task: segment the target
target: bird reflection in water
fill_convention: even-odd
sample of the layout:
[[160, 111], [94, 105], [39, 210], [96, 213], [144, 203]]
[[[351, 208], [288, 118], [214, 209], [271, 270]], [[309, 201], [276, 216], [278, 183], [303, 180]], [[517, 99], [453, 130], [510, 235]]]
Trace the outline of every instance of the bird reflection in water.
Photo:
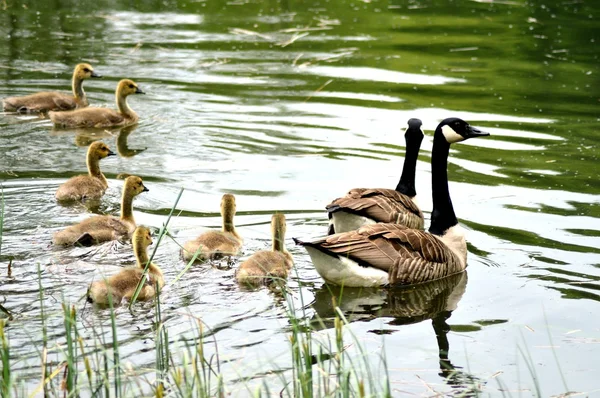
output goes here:
[[56, 129], [52, 131], [52, 135], [62, 135], [75, 133], [74, 141], [76, 146], [81, 147], [86, 147], [96, 141], [108, 138], [116, 137], [116, 144], [117, 152], [120, 157], [129, 158], [134, 156], [146, 150], [147, 148], [134, 149], [129, 147], [128, 142], [129, 135], [138, 128], [138, 124], [128, 126], [119, 128], [108, 129], [92, 128], [84, 128], [67, 130], [61, 129]]
[[[439, 350], [439, 359], [440, 375], [448, 385], [460, 391], [462, 396], [476, 396], [480, 391], [481, 380], [470, 374], [461, 370], [461, 367], [453, 365], [449, 358], [449, 348], [448, 333], [451, 329], [447, 322], [465, 292], [468, 279], [467, 271], [446, 278], [422, 284], [404, 287], [376, 288], [343, 288], [339, 286], [325, 285], [316, 292], [313, 307], [317, 315], [312, 321], [313, 329], [334, 328], [335, 311], [334, 302], [336, 302], [349, 322], [368, 321], [378, 318], [392, 318], [388, 325], [397, 326], [413, 324], [431, 319]], [[394, 331], [382, 329], [370, 331], [377, 334], [388, 334]]]

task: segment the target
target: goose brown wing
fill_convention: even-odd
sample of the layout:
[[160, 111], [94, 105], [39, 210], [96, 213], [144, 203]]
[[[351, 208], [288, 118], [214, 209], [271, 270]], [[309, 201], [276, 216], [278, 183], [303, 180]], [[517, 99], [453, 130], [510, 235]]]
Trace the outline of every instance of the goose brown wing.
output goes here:
[[414, 284], [438, 279], [459, 272], [464, 269], [458, 257], [439, 239], [431, 234], [401, 225], [384, 223], [366, 226], [354, 231], [331, 235], [319, 241], [318, 246], [325, 251], [350, 258], [362, 265], [375, 267], [388, 272], [390, 284]]
[[335, 200], [326, 207], [331, 212], [339, 210], [346, 210], [369, 218], [377, 222], [390, 223], [399, 223], [412, 228], [422, 229], [424, 225], [423, 216], [421, 211], [409, 197], [394, 190], [390, 189], [369, 189], [357, 188], [349, 191], [347, 195], [341, 198]]

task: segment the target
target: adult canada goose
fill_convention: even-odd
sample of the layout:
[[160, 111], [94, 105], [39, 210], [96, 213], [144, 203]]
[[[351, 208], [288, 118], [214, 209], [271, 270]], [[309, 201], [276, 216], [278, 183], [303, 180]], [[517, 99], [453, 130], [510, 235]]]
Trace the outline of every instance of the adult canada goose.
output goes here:
[[185, 261], [190, 261], [198, 251], [196, 261], [203, 261], [220, 258], [224, 256], [233, 256], [239, 254], [243, 241], [241, 237], [236, 231], [233, 219], [236, 211], [235, 195], [226, 194], [222, 196], [221, 207], [221, 212], [223, 225], [221, 231], [215, 231], [213, 230], [205, 232], [195, 239], [185, 243], [182, 250], [182, 255]]
[[62, 201], [93, 199], [98, 199], [102, 197], [108, 187], [108, 183], [99, 166], [100, 160], [110, 156], [116, 155], [102, 142], [98, 141], [91, 144], [88, 148], [86, 162], [87, 163], [88, 175], [80, 175], [71, 178], [61, 185], [56, 192], [55, 196], [57, 200]]
[[408, 127], [405, 132], [406, 152], [401, 178], [395, 189], [375, 188], [358, 188], [352, 189], [343, 197], [336, 199], [326, 206], [330, 223], [329, 234], [355, 230], [364, 225], [373, 224], [378, 222], [403, 224], [411, 228], [423, 229], [424, 225], [423, 215], [416, 202], [415, 178], [416, 164], [420, 148], [424, 135], [421, 127], [422, 123], [420, 119], [413, 118], [408, 121]]
[[490, 135], [471, 126], [463, 120], [456, 118], [449, 118], [442, 121], [435, 130], [432, 154], [432, 186], [433, 208], [429, 233], [397, 224], [383, 223], [364, 226], [355, 231], [335, 234], [309, 242], [305, 242], [295, 239], [296, 243], [306, 248], [318, 273], [327, 281], [334, 284], [349, 286], [376, 286], [392, 284], [408, 285], [439, 279], [463, 271], [466, 267], [467, 249], [463, 231], [458, 224], [451, 201], [448, 187], [447, 162], [450, 145], [470, 138]]
[[124, 126], [134, 124], [138, 122], [138, 116], [129, 106], [127, 102], [127, 96], [134, 94], [145, 94], [136, 83], [128, 79], [124, 79], [118, 83], [115, 94], [116, 98], [116, 102], [118, 111], [106, 108], [93, 108], [79, 109], [67, 112], [49, 112], [49, 116], [52, 122], [58, 127], [79, 128], [79, 127], [92, 128], [98, 128]]
[[293, 259], [291, 255], [285, 248], [285, 244], [286, 220], [284, 214], [273, 214], [271, 221], [272, 243], [272, 250], [262, 250], [255, 253], [242, 263], [236, 272], [236, 278], [239, 283], [250, 285], [258, 285], [268, 283], [274, 280], [274, 278], [283, 279], [287, 279], [288, 273], [293, 265]]
[[2, 103], [4, 111], [8, 112], [31, 113], [43, 113], [51, 111], [64, 111], [71, 110], [88, 106], [88, 101], [85, 93], [83, 89], [83, 81], [88, 78], [98, 78], [103, 77], [94, 71], [92, 66], [86, 63], [79, 63], [74, 70], [72, 80], [72, 88], [73, 96], [56, 92], [41, 92], [25, 96], [5, 98]]
[[121, 206], [121, 214], [120, 218], [108, 215], [99, 215], [88, 218], [77, 224], [56, 233], [53, 238], [53, 244], [66, 246], [78, 244], [83, 246], [87, 246], [113, 240], [128, 240], [136, 228], [136, 224], [133, 215], [133, 208], [132, 203], [134, 197], [149, 190], [144, 185], [141, 178], [137, 176], [130, 176], [125, 179], [122, 195]]
[[[109, 297], [112, 296], [112, 303], [116, 306], [124, 299], [129, 300], [131, 299], [149, 261], [147, 249], [152, 243], [150, 231], [147, 227], [140, 226], [135, 229], [132, 239], [133, 250], [136, 258], [136, 266], [124, 268], [118, 273], [105, 280], [93, 282], [87, 292], [87, 301], [91, 303], [95, 303], [101, 306], [105, 306], [109, 305]], [[156, 297], [156, 284], [160, 290], [164, 285], [164, 280], [162, 271], [155, 263], [149, 263], [147, 278], [137, 298], [139, 300], [148, 300]]]

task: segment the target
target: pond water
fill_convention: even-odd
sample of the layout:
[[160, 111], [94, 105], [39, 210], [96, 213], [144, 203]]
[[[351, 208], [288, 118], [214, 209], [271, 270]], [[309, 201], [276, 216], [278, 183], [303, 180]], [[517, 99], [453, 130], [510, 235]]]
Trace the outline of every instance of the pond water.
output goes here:
[[[62, 341], [61, 301], [74, 302], [87, 340], [94, 337], [89, 325], [110, 325], [108, 312], [89, 308], [81, 299], [92, 280], [134, 260], [127, 246], [103, 246], [91, 249], [54, 249], [49, 246], [52, 233], [95, 212], [117, 213], [123, 172], [142, 176], [149, 190], [134, 201], [136, 223], [160, 228], [181, 189], [185, 189], [168, 230], [180, 244], [209, 227], [220, 227], [219, 204], [223, 192], [237, 195], [236, 223], [245, 241], [244, 256], [270, 245], [269, 218], [276, 210], [288, 216], [287, 244], [297, 264], [289, 282], [295, 299], [304, 298], [306, 318], [323, 318], [319, 334], [332, 332], [331, 291], [324, 286], [304, 249], [292, 246], [291, 237], [321, 236], [328, 228], [324, 205], [353, 187], [394, 187], [400, 175], [404, 153], [403, 131], [409, 117], [422, 118], [426, 133], [417, 167], [417, 191], [427, 219], [431, 208], [430, 161], [433, 128], [446, 116], [459, 116], [493, 135], [453, 146], [449, 162], [450, 189], [458, 218], [469, 234], [468, 273], [433, 286], [407, 290], [345, 289], [340, 306], [351, 322], [351, 329], [378, 367], [377, 354], [386, 353], [393, 395], [463, 394], [478, 382], [484, 395], [553, 395], [574, 391], [600, 396], [600, 322], [600, 188], [597, 165], [599, 78], [598, 48], [600, 3], [577, 1], [483, 1], [409, 0], [249, 1], [59, 0], [0, 2], [0, 98], [48, 89], [69, 91], [72, 66], [85, 60], [105, 78], [85, 82], [90, 104], [114, 107], [114, 87], [120, 78], [133, 78], [147, 94], [128, 100], [140, 116], [140, 124], [124, 131], [55, 131], [46, 118], [5, 114], [0, 117], [0, 180], [3, 188], [5, 217], [0, 256], [0, 296], [15, 318], [7, 327], [19, 380], [35, 387], [39, 381], [40, 309], [36, 266], [41, 265], [45, 307], [50, 313], [49, 340]], [[267, 290], [249, 291], [237, 287], [232, 270], [198, 265], [173, 284], [184, 267], [177, 243], [169, 239], [160, 244], [155, 261], [163, 268], [168, 286], [160, 300], [171, 340], [191, 334], [194, 315], [211, 327], [219, 348], [227, 390], [237, 397], [249, 394], [246, 381], [278, 383], [277, 369], [290, 372], [289, 323], [282, 300]], [[60, 182], [85, 170], [85, 146], [99, 137], [120, 154], [101, 163], [111, 187], [98, 206], [59, 206], [53, 197]], [[153, 306], [140, 304], [133, 314], [120, 307], [117, 319], [123, 360], [140, 369], [153, 367]], [[440, 370], [439, 348], [449, 351], [447, 360], [460, 372], [448, 380]], [[14, 260], [10, 277], [5, 271], [10, 257]]]

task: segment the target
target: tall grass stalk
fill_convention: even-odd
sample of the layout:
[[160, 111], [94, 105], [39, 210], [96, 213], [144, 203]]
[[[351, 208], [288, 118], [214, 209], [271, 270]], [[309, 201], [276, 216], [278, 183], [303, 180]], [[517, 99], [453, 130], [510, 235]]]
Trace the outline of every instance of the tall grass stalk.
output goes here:
[[0, 389], [3, 398], [7, 398], [11, 397], [11, 393], [10, 393], [13, 381], [12, 376], [10, 364], [10, 353], [9, 342], [7, 337], [5, 333], [5, 320], [0, 318], [0, 361], [2, 366]]

